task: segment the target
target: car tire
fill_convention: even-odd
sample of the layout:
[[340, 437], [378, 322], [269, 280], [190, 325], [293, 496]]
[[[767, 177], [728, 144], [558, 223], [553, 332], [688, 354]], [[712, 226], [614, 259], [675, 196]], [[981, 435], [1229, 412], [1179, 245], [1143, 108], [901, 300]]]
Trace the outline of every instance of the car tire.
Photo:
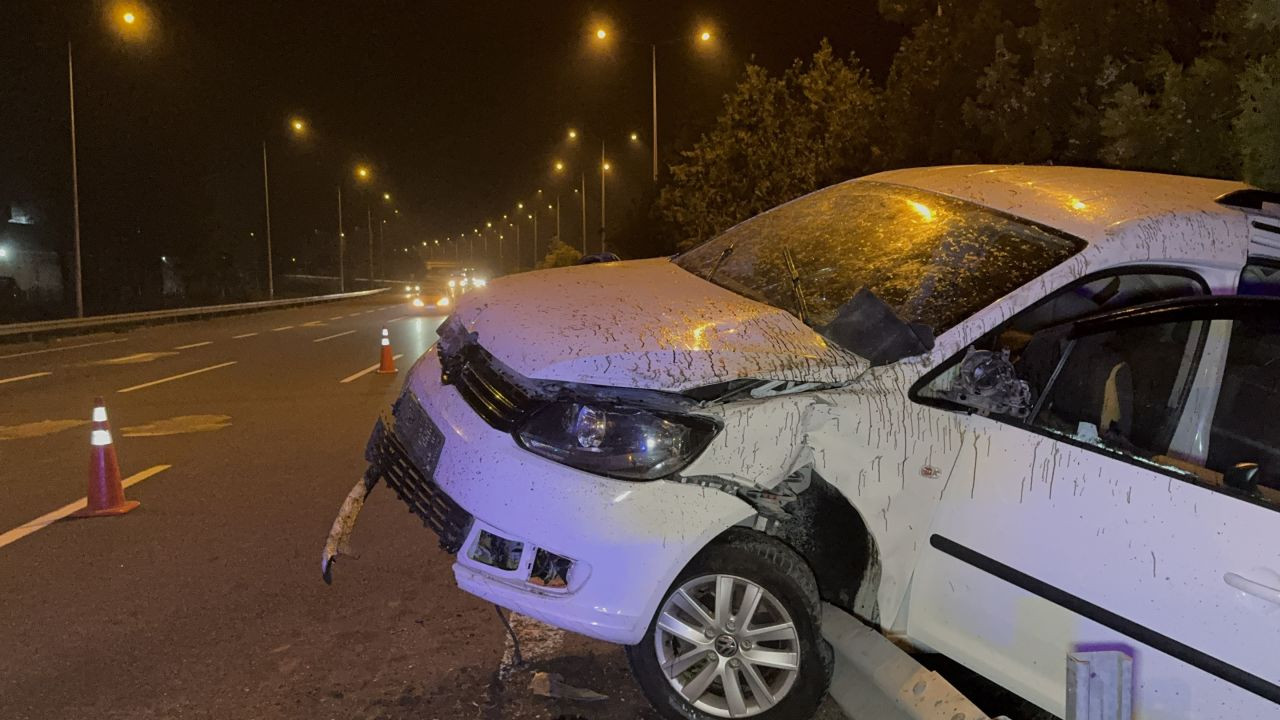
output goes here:
[[[812, 718], [829, 685], [833, 656], [820, 631], [820, 599], [814, 575], [803, 559], [782, 542], [757, 532], [734, 528], [700, 552], [680, 573], [662, 599], [641, 643], [625, 648], [632, 671], [650, 703], [662, 716], [671, 720], [712, 720], [716, 718], [749, 717], [761, 720], [805, 720]], [[729, 605], [721, 606], [715, 598], [728, 595]], [[782, 668], [795, 658], [795, 671]], [[753, 600], [757, 604], [751, 612], [744, 607]], [[697, 602], [702, 613], [688, 603]], [[793, 634], [785, 629], [789, 620]]]

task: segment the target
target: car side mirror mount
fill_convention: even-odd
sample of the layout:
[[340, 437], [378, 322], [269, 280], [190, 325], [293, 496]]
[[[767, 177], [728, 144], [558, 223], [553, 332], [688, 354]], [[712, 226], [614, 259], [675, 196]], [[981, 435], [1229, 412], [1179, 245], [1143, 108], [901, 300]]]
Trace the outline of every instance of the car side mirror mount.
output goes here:
[[1258, 486], [1257, 474], [1259, 470], [1259, 464], [1251, 462], [1242, 462], [1235, 465], [1224, 474], [1223, 482], [1227, 487], [1250, 494], [1256, 494]]
[[835, 317], [822, 331], [825, 336], [842, 347], [869, 361], [872, 366], [888, 365], [905, 358], [924, 354], [933, 348], [934, 340], [932, 331], [927, 325], [904, 322], [892, 308], [864, 286], [838, 309]]

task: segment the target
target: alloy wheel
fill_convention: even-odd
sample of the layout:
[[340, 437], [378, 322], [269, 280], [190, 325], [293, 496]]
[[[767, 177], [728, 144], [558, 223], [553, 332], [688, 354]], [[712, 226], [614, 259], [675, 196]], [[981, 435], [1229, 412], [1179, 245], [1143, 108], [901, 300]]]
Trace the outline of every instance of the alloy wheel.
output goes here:
[[775, 706], [788, 694], [799, 673], [800, 643], [796, 625], [784, 606], [768, 591], [756, 583], [737, 576], [719, 574], [696, 577], [683, 584], [669, 596], [658, 615], [654, 637], [658, 662], [671, 686], [698, 710], [717, 717], [738, 718], [755, 716]]

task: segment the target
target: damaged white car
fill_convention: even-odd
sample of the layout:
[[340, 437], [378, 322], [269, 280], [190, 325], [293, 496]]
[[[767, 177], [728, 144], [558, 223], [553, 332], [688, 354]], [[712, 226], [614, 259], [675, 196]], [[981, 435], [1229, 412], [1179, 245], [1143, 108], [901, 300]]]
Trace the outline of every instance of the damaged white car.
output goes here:
[[974, 166], [893, 171], [833, 186], [765, 213], [678, 257], [526, 273], [494, 280], [486, 293], [461, 297], [435, 348], [416, 362], [390, 417], [378, 423], [366, 451], [370, 466], [336, 520], [323, 560], [326, 577], [368, 490], [384, 480], [456, 555], [455, 581], [470, 593], [556, 626], [626, 646], [635, 676], [654, 706], [669, 718], [810, 718], [829, 683], [832, 652], [821, 636], [821, 607], [832, 605], [919, 649], [945, 654], [1054, 714], [1065, 714], [1065, 654], [1087, 648], [1120, 648], [1133, 658], [1137, 718], [1280, 718], [1280, 421], [1280, 301], [1258, 296], [1280, 294], [1280, 222], [1273, 197], [1236, 183], [1104, 170]]

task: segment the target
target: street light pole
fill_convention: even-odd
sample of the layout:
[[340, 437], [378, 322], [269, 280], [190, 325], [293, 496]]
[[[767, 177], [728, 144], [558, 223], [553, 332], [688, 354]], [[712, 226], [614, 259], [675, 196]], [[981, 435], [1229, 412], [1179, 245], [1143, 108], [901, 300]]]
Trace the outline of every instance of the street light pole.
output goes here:
[[601, 146], [602, 146], [600, 167], [601, 179], [601, 224], [600, 231], [601, 253], [605, 252], [606, 232], [606, 185], [605, 178], [607, 167], [605, 156], [605, 142], [602, 138]]
[[368, 246], [368, 260], [369, 284], [372, 288], [374, 276], [373, 255], [373, 231], [371, 211], [371, 205], [366, 198]]
[[557, 241], [563, 242], [563, 238], [561, 234], [561, 216], [560, 211], [561, 193], [558, 189], [557, 195], [555, 213], [556, 211], [556, 237]]
[[651, 44], [651, 67], [652, 89], [652, 110], [653, 132], [651, 140], [653, 168], [652, 172], [653, 181], [656, 185], [658, 178], [658, 126], [657, 93], [656, 50], [656, 44]]
[[342, 198], [341, 184], [338, 185], [337, 192], [339, 258], [340, 292], [345, 292], [346, 288], [345, 283], [345, 234], [343, 229]]
[[587, 227], [586, 214], [585, 171], [581, 172], [581, 187], [580, 191], [581, 195], [581, 233], [582, 253], [585, 257], [587, 253]]
[[78, 173], [74, 77], [72, 43], [68, 40], [67, 51], [70, 125], [71, 155], [73, 195], [73, 223], [74, 263], [76, 315], [79, 319], [84, 317], [82, 274], [80, 206], [78, 187]]
[[266, 246], [267, 274], [269, 299], [274, 299], [273, 265], [272, 250], [270, 206], [269, 197], [269, 182], [267, 148], [265, 139], [262, 143], [265, 217], [266, 223]]

